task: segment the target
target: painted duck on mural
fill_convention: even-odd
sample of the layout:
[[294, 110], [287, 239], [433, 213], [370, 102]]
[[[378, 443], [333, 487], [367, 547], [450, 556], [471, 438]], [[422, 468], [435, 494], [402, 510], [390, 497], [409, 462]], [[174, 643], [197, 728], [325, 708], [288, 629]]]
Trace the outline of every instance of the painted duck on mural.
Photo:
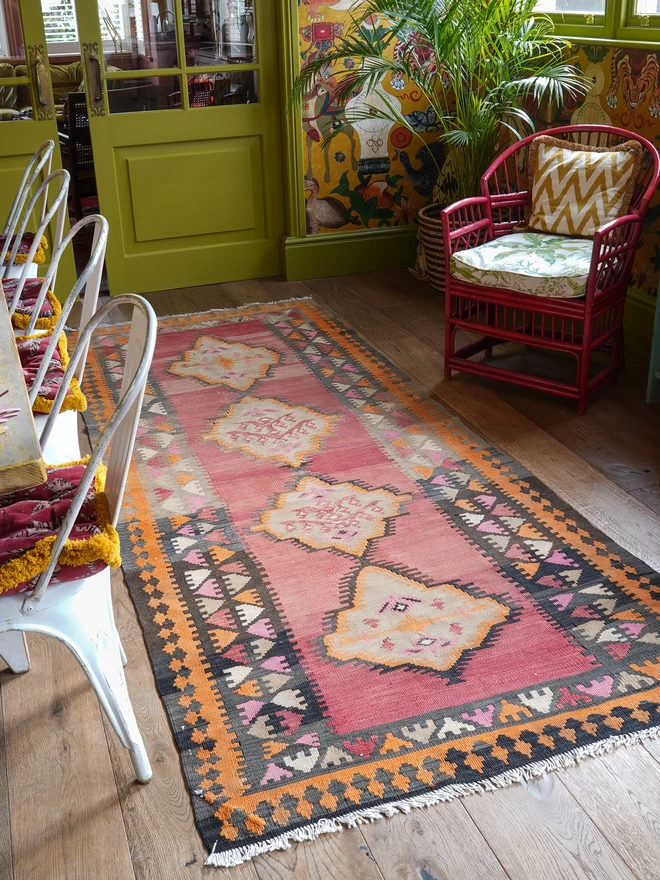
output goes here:
[[317, 179], [310, 177], [306, 177], [304, 183], [305, 190], [310, 193], [306, 203], [306, 227], [308, 235], [317, 235], [324, 229], [337, 229], [347, 225], [350, 221], [348, 209], [341, 201], [331, 196], [319, 198], [320, 185]]
[[433, 141], [419, 149], [415, 155], [416, 166], [412, 163], [407, 150], [398, 150], [396, 154], [402, 164], [406, 177], [413, 185], [414, 190], [427, 200], [433, 196], [436, 185], [446, 159], [446, 145], [440, 142]]
[[612, 82], [606, 97], [607, 103], [613, 110], [618, 104], [618, 90], [622, 89], [624, 99], [629, 109], [636, 110], [647, 96], [649, 97], [648, 111], [652, 118], [660, 118], [660, 65], [657, 52], [649, 52], [643, 49], [621, 48], [614, 52], [611, 65]]

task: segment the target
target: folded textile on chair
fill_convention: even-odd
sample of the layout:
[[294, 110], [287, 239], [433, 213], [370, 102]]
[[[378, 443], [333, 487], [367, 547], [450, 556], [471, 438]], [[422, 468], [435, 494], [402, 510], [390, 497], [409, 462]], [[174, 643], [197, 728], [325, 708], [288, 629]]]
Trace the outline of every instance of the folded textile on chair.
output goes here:
[[[27, 232], [23, 234], [14, 262], [17, 263], [25, 263], [30, 249], [36, 234]], [[33, 262], [37, 264], [41, 264], [45, 262], [46, 257], [45, 252], [48, 248], [48, 243], [46, 237], [42, 236], [34, 256]], [[6, 263], [9, 259], [14, 241], [13, 238], [11, 243], [7, 250], [5, 258]], [[5, 242], [7, 238], [6, 234], [0, 234], [0, 250], [4, 247]]]
[[[33, 405], [33, 412], [49, 413], [61, 383], [69, 360], [66, 336], [62, 333], [47, 369], [44, 379]], [[52, 336], [46, 333], [29, 336], [17, 337], [16, 342], [27, 388], [31, 389]], [[81, 390], [77, 379], [73, 378], [63, 402], [61, 411], [70, 410], [84, 411], [87, 407], [87, 401]]]
[[[26, 329], [33, 314], [37, 298], [41, 290], [43, 279], [39, 278], [29, 278], [25, 282], [19, 301], [12, 317], [12, 324], [19, 329]], [[51, 290], [48, 290], [39, 311], [39, 316], [36, 323], [36, 330], [51, 330], [55, 327], [58, 318], [61, 313], [61, 305]], [[18, 283], [18, 279], [3, 279], [2, 286], [8, 306], [11, 305]]]
[[[0, 594], [28, 591], [35, 586], [40, 574], [47, 568], [54, 543], [85, 472], [87, 459], [47, 468], [47, 481], [36, 487], [0, 496]], [[64, 545], [52, 583], [68, 582], [90, 576], [108, 566], [116, 567], [121, 564], [119, 537], [111, 523], [105, 489], [106, 468], [102, 465], [98, 470], [68, 539]]]

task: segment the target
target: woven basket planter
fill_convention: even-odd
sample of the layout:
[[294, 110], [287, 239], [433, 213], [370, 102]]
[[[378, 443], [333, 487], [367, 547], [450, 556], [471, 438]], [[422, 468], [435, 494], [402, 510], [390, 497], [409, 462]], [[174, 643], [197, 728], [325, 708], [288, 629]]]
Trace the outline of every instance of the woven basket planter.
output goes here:
[[444, 243], [442, 231], [441, 212], [445, 206], [437, 204], [429, 204], [418, 212], [418, 223], [421, 241], [424, 249], [426, 268], [430, 284], [433, 290], [445, 294], [445, 276]]

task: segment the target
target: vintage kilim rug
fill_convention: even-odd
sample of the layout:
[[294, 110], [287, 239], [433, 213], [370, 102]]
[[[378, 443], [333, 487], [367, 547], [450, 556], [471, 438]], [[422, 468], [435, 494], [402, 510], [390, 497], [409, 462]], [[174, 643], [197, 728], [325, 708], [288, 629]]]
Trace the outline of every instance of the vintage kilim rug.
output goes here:
[[[519, 466], [488, 444], [310, 301], [304, 300], [162, 319], [121, 526], [126, 577], [142, 623], [161, 696], [169, 713], [199, 824], [214, 866], [233, 865], [260, 853], [364, 820], [519, 781], [657, 731], [660, 721], [660, 576], [616, 546]], [[91, 359], [90, 419], [101, 425], [109, 413], [127, 329], [108, 327]]]

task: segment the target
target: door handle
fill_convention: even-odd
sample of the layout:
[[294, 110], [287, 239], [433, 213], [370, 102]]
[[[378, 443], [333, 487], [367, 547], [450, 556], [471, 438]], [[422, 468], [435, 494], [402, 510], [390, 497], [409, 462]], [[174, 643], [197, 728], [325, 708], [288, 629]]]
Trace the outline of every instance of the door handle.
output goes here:
[[37, 100], [40, 106], [44, 107], [48, 106], [48, 101], [43, 97], [40, 71], [44, 66], [41, 58], [37, 57], [34, 63], [34, 77]]
[[96, 55], [91, 55], [90, 58], [94, 65], [96, 73], [96, 94], [94, 99], [95, 103], [100, 103], [103, 98], [103, 73], [100, 60]]
[[52, 120], [54, 116], [48, 77], [47, 53], [44, 45], [28, 45], [27, 50], [27, 67], [31, 74], [31, 78], [34, 90], [35, 101], [34, 108], [35, 118], [40, 121], [47, 120]]
[[85, 72], [85, 79], [88, 87], [90, 112], [92, 116], [106, 116], [104, 88], [104, 76], [101, 56], [102, 50], [97, 42], [83, 42], [81, 46]]

